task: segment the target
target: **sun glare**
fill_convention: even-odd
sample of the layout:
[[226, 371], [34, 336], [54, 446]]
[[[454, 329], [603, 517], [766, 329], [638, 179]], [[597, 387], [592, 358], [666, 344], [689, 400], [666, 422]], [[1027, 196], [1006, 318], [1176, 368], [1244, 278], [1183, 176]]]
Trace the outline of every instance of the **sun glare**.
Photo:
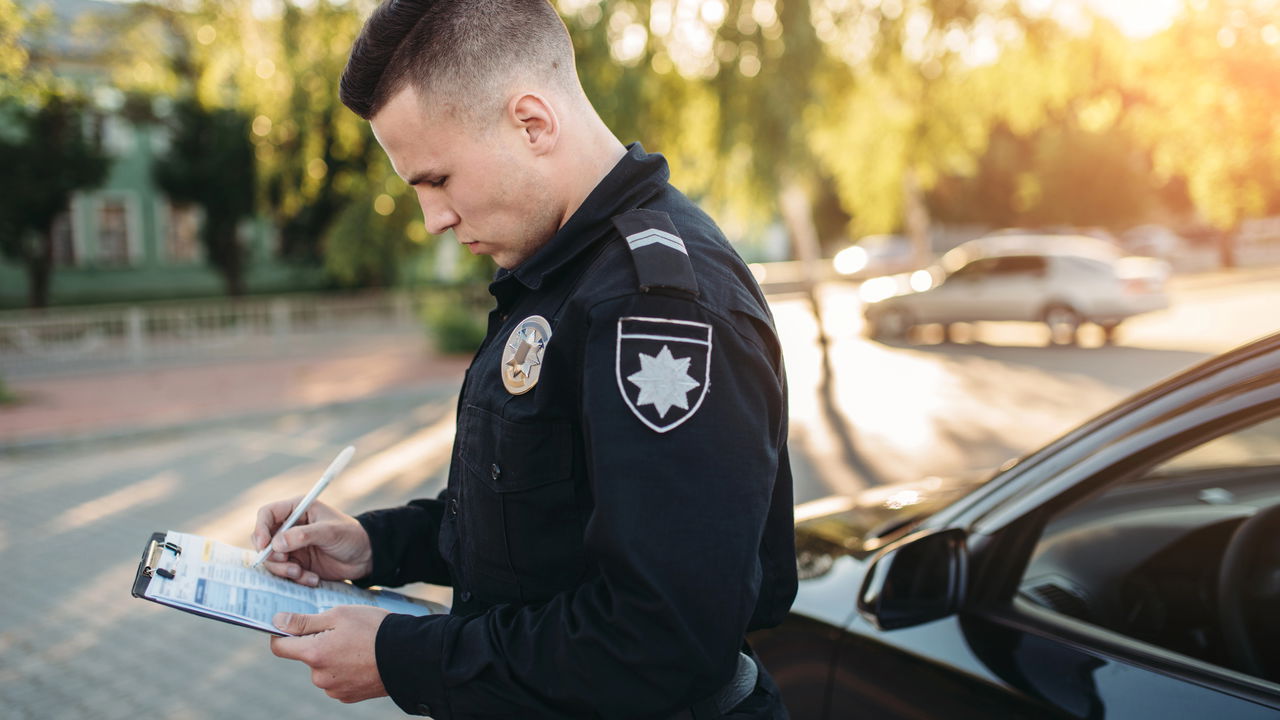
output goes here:
[[1088, 4], [1099, 14], [1109, 19], [1126, 35], [1137, 38], [1153, 35], [1167, 28], [1181, 9], [1182, 0], [1088, 0]]

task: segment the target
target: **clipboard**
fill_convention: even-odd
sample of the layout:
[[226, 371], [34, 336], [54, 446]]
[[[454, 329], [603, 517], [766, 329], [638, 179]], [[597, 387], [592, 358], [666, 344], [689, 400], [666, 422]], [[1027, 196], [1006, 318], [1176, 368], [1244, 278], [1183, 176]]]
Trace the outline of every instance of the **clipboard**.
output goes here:
[[200, 536], [171, 531], [153, 533], [144, 546], [131, 589], [132, 596], [195, 615], [280, 636], [289, 635], [270, 624], [275, 611], [314, 613], [341, 605], [371, 605], [399, 613], [412, 615], [447, 614], [446, 606], [380, 588], [363, 589], [344, 582], [322, 581], [318, 587], [303, 586], [270, 574], [266, 570], [249, 568], [252, 551], [227, 545]]
[[181, 547], [166, 541], [166, 532], [154, 532], [144, 550], [136, 571], [131, 593], [133, 597], [147, 600], [178, 609], [203, 617], [253, 629], [262, 630], [278, 636], [286, 636], [282, 631], [265, 630], [253, 624], [211, 612], [206, 612], [193, 608], [171, 604], [159, 598], [146, 596], [146, 592], [153, 577], [172, 579], [176, 577], [171, 561], [181, 555]]

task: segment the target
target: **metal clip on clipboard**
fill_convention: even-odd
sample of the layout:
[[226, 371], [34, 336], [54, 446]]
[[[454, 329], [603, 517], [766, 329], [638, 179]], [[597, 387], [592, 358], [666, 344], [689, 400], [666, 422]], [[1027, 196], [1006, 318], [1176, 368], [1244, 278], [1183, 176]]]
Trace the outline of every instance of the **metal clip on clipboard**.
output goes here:
[[159, 562], [165, 549], [173, 552], [175, 557], [181, 555], [182, 549], [177, 545], [168, 541], [152, 540], [147, 553], [143, 572], [148, 578], [157, 575], [163, 578], [172, 580], [175, 576], [174, 572], [170, 569], [159, 567]]

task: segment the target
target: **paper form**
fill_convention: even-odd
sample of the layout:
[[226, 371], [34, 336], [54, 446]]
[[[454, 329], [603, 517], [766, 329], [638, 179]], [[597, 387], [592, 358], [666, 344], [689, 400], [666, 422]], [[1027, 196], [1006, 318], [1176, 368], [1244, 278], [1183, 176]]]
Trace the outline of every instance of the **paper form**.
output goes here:
[[286, 634], [271, 623], [276, 612], [315, 614], [342, 605], [365, 605], [381, 607], [391, 612], [420, 616], [444, 611], [443, 607], [387, 590], [366, 590], [343, 582], [321, 581], [315, 589], [273, 575], [264, 568], [252, 568], [254, 554], [250, 549], [239, 548], [196, 535], [169, 530], [165, 541], [181, 548], [179, 555], [165, 549], [160, 565], [174, 574], [172, 579], [156, 574], [152, 577], [144, 594], [149, 599], [278, 634]]

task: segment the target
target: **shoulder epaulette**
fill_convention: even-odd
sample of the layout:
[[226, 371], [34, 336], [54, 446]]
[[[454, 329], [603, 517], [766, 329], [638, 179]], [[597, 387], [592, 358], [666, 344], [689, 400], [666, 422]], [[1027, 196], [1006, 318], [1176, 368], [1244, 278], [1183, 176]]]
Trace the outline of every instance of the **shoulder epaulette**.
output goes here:
[[687, 250], [668, 214], [658, 211], [643, 209], [634, 209], [612, 218], [613, 223], [628, 244], [637, 273], [640, 289], [646, 292], [655, 288], [665, 288], [698, 295], [698, 285]]

